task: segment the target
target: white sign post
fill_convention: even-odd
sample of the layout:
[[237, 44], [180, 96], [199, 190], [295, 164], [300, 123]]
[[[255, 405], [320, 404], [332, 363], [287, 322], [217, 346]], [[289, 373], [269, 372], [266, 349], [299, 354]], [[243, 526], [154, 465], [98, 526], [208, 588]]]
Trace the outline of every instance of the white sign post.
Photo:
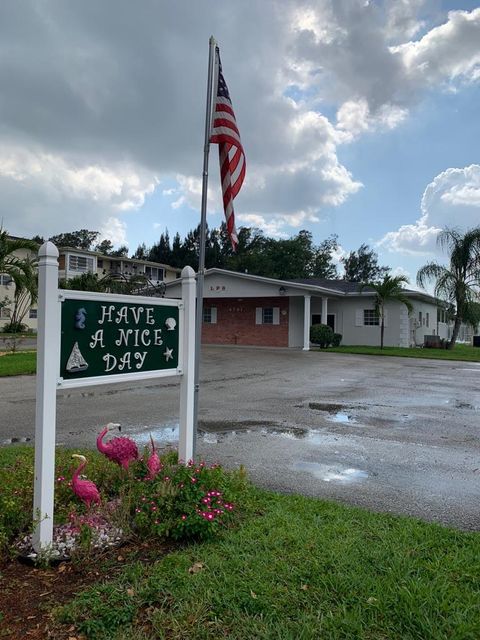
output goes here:
[[[68, 388], [117, 382], [126, 380], [173, 376], [181, 376], [180, 392], [179, 459], [185, 463], [193, 456], [194, 361], [195, 345], [194, 329], [195, 325], [195, 273], [191, 267], [185, 267], [182, 271], [182, 300], [174, 300], [82, 292], [63, 291], [58, 289], [58, 249], [50, 242], [45, 242], [39, 250], [39, 277], [37, 359], [37, 386], [35, 436], [35, 474], [33, 516], [34, 520], [33, 547], [38, 552], [52, 544], [55, 473], [56, 402], [56, 388]], [[60, 375], [61, 345], [61, 316], [62, 302], [73, 299], [94, 303], [102, 302], [115, 303], [132, 306], [149, 304], [152, 308], [148, 323], [153, 325], [153, 307], [178, 307], [180, 326], [178, 338], [178, 366], [171, 369], [141, 371], [111, 376], [86, 376], [64, 380]], [[167, 358], [171, 357], [172, 349], [166, 349]], [[162, 330], [158, 329], [158, 344], [162, 344], [159, 336]], [[98, 343], [92, 335], [93, 344]]]
[[33, 516], [34, 520], [33, 547], [38, 552], [42, 547], [51, 545], [53, 529], [56, 411], [56, 393], [60, 352], [60, 328], [58, 308], [58, 250], [52, 242], [45, 242], [39, 250], [38, 277], [38, 311], [36, 402], [35, 431], [35, 471]]

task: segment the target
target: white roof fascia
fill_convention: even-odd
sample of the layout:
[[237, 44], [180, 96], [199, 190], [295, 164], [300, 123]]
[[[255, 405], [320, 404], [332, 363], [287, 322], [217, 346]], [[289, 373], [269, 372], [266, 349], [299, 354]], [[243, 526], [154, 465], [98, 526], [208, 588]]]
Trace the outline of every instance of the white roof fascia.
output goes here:
[[[206, 270], [205, 277], [211, 274], [216, 274], [236, 277], [248, 280], [262, 282], [266, 284], [277, 284], [275, 285], [296, 289], [322, 293], [337, 297], [342, 297], [343, 293], [336, 290], [324, 288], [317, 285], [310, 285], [290, 282], [290, 281], [271, 278], [238, 272], [231, 271], [215, 268]], [[168, 285], [173, 283], [168, 283]]]

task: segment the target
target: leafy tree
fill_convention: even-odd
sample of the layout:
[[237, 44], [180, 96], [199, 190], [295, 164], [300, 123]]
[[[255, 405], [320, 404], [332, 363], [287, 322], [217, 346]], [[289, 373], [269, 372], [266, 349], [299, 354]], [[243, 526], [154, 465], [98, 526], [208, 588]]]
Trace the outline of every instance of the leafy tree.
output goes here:
[[51, 237], [50, 240], [56, 245], [62, 247], [67, 247], [90, 250], [92, 245], [97, 239], [100, 234], [98, 231], [92, 231], [85, 229], [81, 229], [81, 230], [59, 234]]
[[387, 274], [381, 282], [371, 283], [364, 285], [361, 289], [367, 286], [373, 289], [376, 293], [375, 302], [375, 312], [380, 320], [380, 348], [383, 349], [384, 343], [385, 311], [385, 306], [388, 301], [397, 301], [405, 304], [409, 313], [413, 312], [413, 307], [404, 290], [401, 284], [406, 284], [409, 282], [407, 277], [403, 275], [393, 277]]
[[366, 244], [362, 244], [357, 251], [351, 251], [348, 256], [341, 260], [345, 269], [344, 279], [351, 282], [358, 282], [362, 283], [378, 281], [390, 272], [390, 267], [378, 265], [378, 254]]
[[333, 234], [319, 244], [321, 245], [316, 248], [310, 275], [316, 278], [321, 278], [334, 279], [338, 278], [337, 266], [333, 262], [333, 252], [338, 249], [338, 236]]
[[[172, 250], [170, 244], [170, 240], [168, 230], [166, 230], [165, 233], [162, 233], [158, 243], [153, 245], [151, 249], [148, 252], [148, 260], [165, 264], [171, 264], [172, 257]], [[174, 266], [180, 266], [179, 264]]]
[[111, 251], [109, 255], [113, 257], [128, 257], [128, 246], [124, 245], [121, 245], [118, 249], [114, 250]]
[[476, 331], [480, 323], [480, 303], [474, 302], [470, 302], [472, 303], [468, 304], [464, 312], [463, 321]]
[[132, 258], [142, 260], [148, 260], [148, 250], [145, 243], [139, 244], [135, 252], [132, 256]]
[[103, 254], [107, 256], [112, 255], [113, 247], [113, 243], [108, 239], [104, 239], [104, 240], [95, 246], [95, 251], [96, 251]]
[[99, 278], [97, 274], [86, 272], [67, 280], [63, 280], [59, 283], [61, 288], [73, 290], [101, 292], [134, 295], [139, 293], [149, 286], [149, 279], [143, 274], [138, 274], [126, 279], [116, 277], [114, 274], [108, 274], [103, 277]]
[[479, 300], [480, 272], [480, 226], [462, 234], [459, 230], [446, 228], [439, 233], [437, 240], [439, 246], [449, 251], [450, 258], [448, 267], [433, 261], [421, 267], [417, 274], [417, 283], [424, 288], [428, 281], [435, 281], [434, 292], [437, 297], [444, 299], [455, 306], [454, 326], [451, 338], [447, 345], [447, 349], [452, 349], [455, 344], [462, 321], [468, 316], [471, 305]]

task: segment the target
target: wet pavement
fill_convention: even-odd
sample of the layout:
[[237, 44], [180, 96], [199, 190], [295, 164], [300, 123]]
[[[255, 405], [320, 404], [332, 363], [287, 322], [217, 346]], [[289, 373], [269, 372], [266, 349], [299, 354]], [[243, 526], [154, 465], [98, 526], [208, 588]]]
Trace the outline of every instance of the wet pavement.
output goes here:
[[[474, 363], [363, 356], [273, 349], [223, 348], [208, 347], [203, 353], [198, 454], [211, 462], [218, 461], [230, 468], [243, 464], [256, 484], [284, 492], [296, 492], [340, 501], [382, 511], [407, 514], [468, 529], [480, 529], [480, 364]], [[122, 422], [122, 433], [133, 437], [141, 446], [149, 443], [150, 432], [160, 448], [174, 445], [178, 440], [178, 383], [170, 379], [64, 391], [58, 393], [57, 443], [72, 446], [93, 446], [100, 426], [109, 421]], [[34, 438], [34, 379], [26, 377], [0, 380], [0, 442]]]

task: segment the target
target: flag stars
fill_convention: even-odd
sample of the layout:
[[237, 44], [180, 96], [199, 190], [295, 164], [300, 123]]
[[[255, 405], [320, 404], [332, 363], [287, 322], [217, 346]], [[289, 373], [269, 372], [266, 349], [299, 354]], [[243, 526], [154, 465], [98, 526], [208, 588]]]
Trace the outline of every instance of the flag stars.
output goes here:
[[171, 359], [173, 359], [173, 348], [171, 349], [167, 347], [164, 353], [162, 354], [165, 356], [165, 360], [168, 362]]

